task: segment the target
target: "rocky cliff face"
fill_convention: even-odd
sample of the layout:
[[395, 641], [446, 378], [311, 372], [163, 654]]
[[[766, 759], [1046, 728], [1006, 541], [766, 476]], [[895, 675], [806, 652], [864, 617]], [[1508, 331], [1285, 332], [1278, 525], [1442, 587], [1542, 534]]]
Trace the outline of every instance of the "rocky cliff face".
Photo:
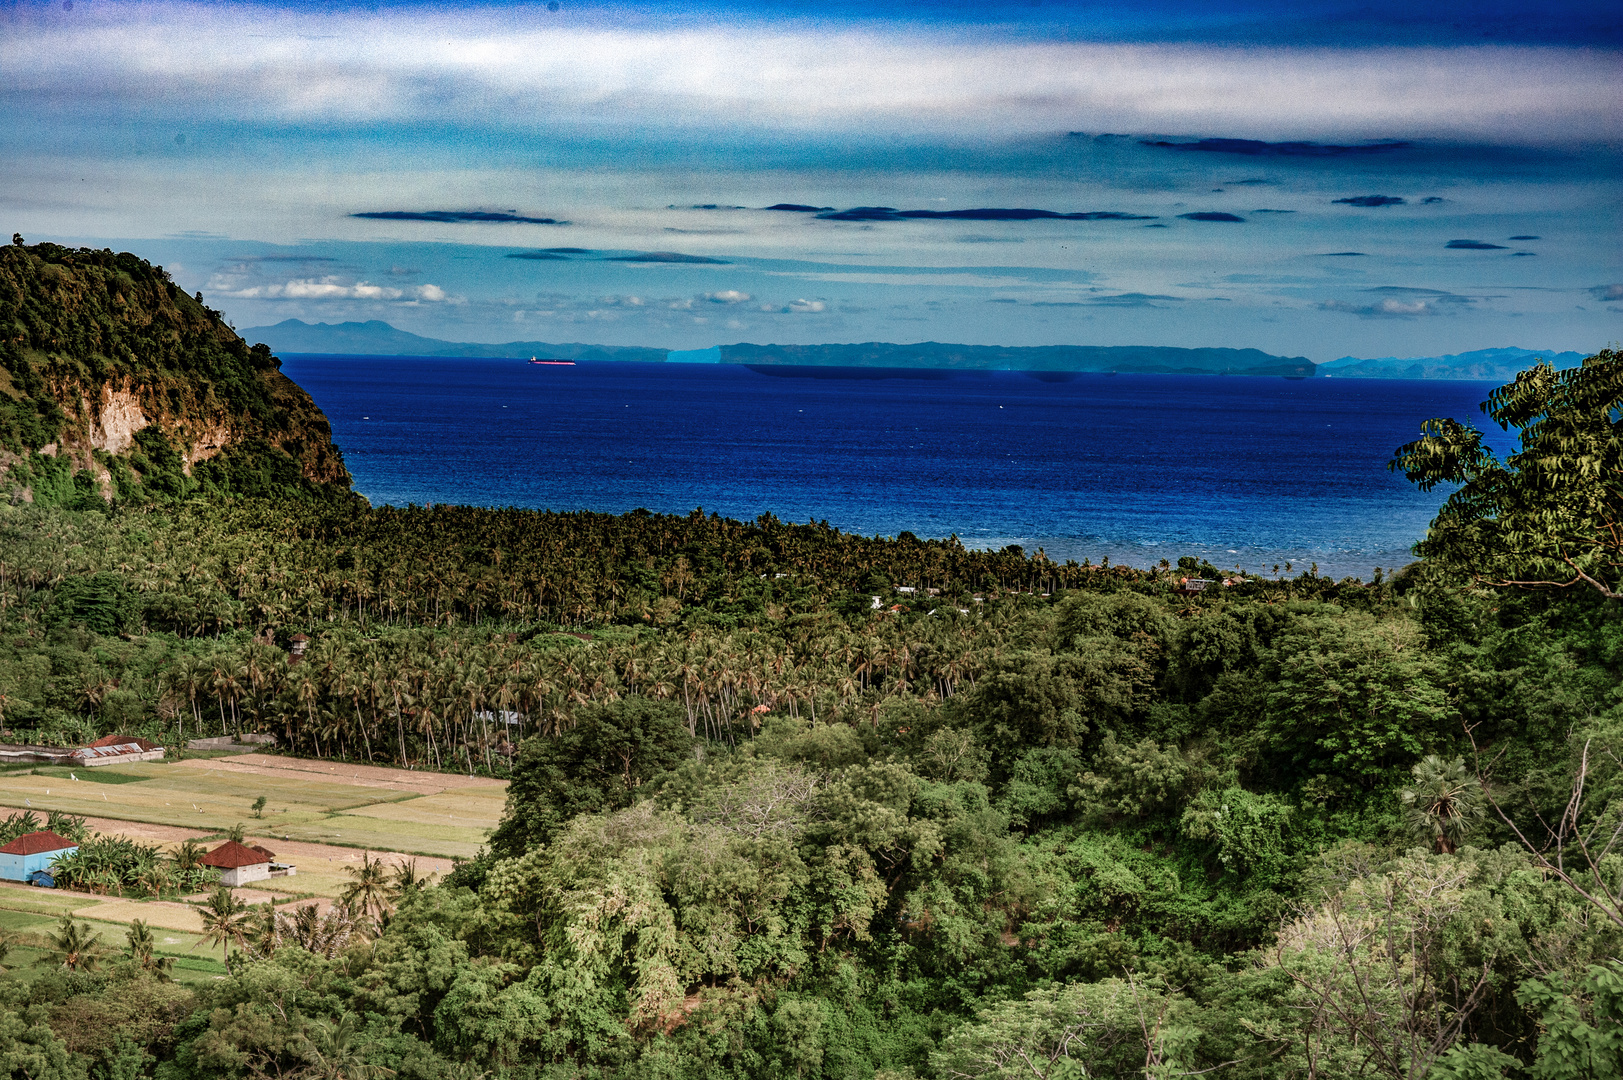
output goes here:
[[18, 238], [0, 250], [0, 473], [13, 500], [82, 501], [92, 497], [142, 500], [190, 495], [294, 495], [311, 499], [346, 495], [351, 481], [326, 419], [307, 394], [279, 371], [280, 362], [262, 345], [251, 348], [216, 313], [179, 289], [162, 270], [131, 254], [25, 244]]

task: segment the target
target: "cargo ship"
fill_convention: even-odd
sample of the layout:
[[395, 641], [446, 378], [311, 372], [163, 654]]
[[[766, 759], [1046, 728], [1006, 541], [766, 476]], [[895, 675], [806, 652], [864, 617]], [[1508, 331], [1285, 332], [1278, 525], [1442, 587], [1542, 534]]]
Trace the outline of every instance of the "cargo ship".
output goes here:
[[575, 366], [575, 361], [564, 359], [542, 359], [532, 356], [527, 363], [534, 365], [555, 366]]

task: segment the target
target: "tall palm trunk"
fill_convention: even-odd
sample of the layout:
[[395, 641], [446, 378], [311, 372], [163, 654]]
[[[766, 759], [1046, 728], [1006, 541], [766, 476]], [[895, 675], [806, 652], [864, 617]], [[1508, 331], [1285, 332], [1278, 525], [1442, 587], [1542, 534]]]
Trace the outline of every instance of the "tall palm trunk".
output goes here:
[[404, 741], [403, 719], [398, 688], [394, 688], [393, 693], [397, 723], [398, 742], [401, 766], [404, 768], [408, 766]]

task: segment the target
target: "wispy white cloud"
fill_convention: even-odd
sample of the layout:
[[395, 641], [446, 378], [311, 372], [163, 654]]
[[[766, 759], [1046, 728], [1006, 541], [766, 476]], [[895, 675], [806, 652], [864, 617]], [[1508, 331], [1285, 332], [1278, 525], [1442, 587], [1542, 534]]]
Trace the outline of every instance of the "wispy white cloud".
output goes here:
[[1366, 318], [1391, 318], [1402, 319], [1445, 314], [1458, 305], [1471, 302], [1466, 298], [1441, 296], [1435, 297], [1410, 299], [1386, 298], [1367, 304], [1357, 304], [1340, 301], [1327, 301], [1320, 304], [1322, 310], [1356, 315]]
[[[1607, 241], [1623, 143], [1623, 53], [1546, 47], [1320, 48], [1066, 43], [993, 27], [932, 28], [917, 21], [720, 21], [706, 8], [677, 21], [653, 13], [614, 24], [585, 10], [443, 6], [285, 10], [270, 0], [185, 5], [99, 0], [0, 16], [0, 209], [28, 238], [127, 247], [164, 264], [244, 326], [287, 318], [384, 319], [429, 336], [463, 340], [548, 339], [703, 347], [721, 340], [914, 340], [1255, 346], [1288, 355], [1418, 355], [1518, 341], [1549, 348], [1592, 348], [1619, 335], [1614, 244]], [[1039, 208], [1155, 215], [1154, 222], [837, 221], [761, 208], [782, 203], [819, 207]], [[1323, 158], [1178, 151], [1140, 144], [1151, 133], [1283, 141], [1417, 140], [1401, 153]], [[420, 211], [504, 208], [573, 222], [565, 239], [550, 225], [356, 219], [352, 212], [384, 207]], [[1463, 235], [1538, 252], [1544, 259], [1445, 249]], [[1503, 151], [1448, 143], [1582, 144], [1556, 152]], [[1377, 191], [1407, 200], [1382, 209], [1337, 203]], [[1248, 222], [1217, 225], [1179, 219], [1182, 212], [1230, 212]], [[1363, 289], [1389, 279], [1433, 291]], [[1552, 292], [1487, 297], [1534, 285]]]
[[229, 279], [217, 278], [209, 283], [211, 291], [223, 296], [238, 299], [333, 300], [398, 301], [440, 303], [454, 300], [439, 285], [427, 284], [405, 289], [376, 285], [363, 281], [347, 283], [336, 277], [329, 276], [317, 279], [307, 278], [235, 288]]
[[915, 25], [775, 28], [757, 25], [669, 28], [558, 23], [543, 11], [390, 8], [377, 14], [288, 12], [258, 6], [109, 5], [86, 9], [85, 18], [9, 26], [0, 47], [0, 69], [12, 100], [42, 106], [276, 123], [369, 124], [441, 122], [476, 126], [633, 124], [661, 129], [708, 125], [816, 132], [862, 130], [996, 136], [1079, 127], [1101, 130], [1201, 132], [1256, 138], [1440, 137], [1534, 142], [1616, 139], [1623, 131], [1623, 89], [1616, 55], [1603, 50], [1505, 46], [1434, 48], [1241, 48], [1048, 42], [930, 32]]
[[829, 306], [827, 301], [819, 299], [806, 299], [802, 298], [783, 303], [776, 303], [770, 302], [759, 305], [757, 310], [763, 313], [774, 314], [819, 314], [827, 311]]

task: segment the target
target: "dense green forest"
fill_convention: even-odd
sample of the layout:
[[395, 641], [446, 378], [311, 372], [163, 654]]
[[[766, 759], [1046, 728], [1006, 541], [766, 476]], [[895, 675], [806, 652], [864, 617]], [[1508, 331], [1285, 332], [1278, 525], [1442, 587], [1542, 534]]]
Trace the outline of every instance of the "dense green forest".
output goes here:
[[[1177, 1076], [1396, 1076], [1613, 1076], [1623, 1007], [1617, 855], [1598, 853], [1618, 821], [1623, 611], [1599, 590], [1502, 588], [1449, 575], [1441, 558], [1371, 584], [1300, 574], [1181, 593], [1182, 571], [1079, 567], [931, 542], [853, 538], [816, 525], [466, 509], [349, 510], [251, 501], [0, 509], [0, 685], [11, 738], [67, 743], [116, 730], [167, 741], [242, 729], [275, 731], [297, 753], [511, 776], [510, 808], [487, 853], [434, 886], [398, 891], [346, 939], [273, 932], [237, 915], [233, 977], [205, 991], [180, 991], [133, 955], [9, 985], [1, 1052], [27, 1077], [497, 1076]], [[1568, 839], [1563, 882], [1548, 840], [1586, 763], [1584, 802], [1574, 813], [1598, 865]]]
[[1061, 564], [1017, 550], [970, 552], [954, 541], [856, 538], [816, 524], [443, 508], [372, 509], [295, 484], [270, 501], [219, 489], [35, 496], [0, 508], [0, 721], [12, 740], [67, 744], [116, 730], [179, 746], [196, 735], [268, 730], [296, 754], [509, 777], [508, 811], [485, 851], [440, 882], [359, 874], [348, 905], [324, 923], [218, 905], [205, 916], [231, 975], [199, 990], [174, 984], [137, 929], [126, 946], [88, 944], [68, 919], [46, 970], [0, 976], [0, 1061], [16, 1080], [466, 1080], [499, 1078], [1424, 1077], [1614, 1077], [1623, 1071], [1623, 603], [1622, 359], [1604, 352], [1570, 373], [1535, 367], [1489, 399], [1490, 418], [1520, 432], [1520, 451], [1498, 462], [1468, 425], [1434, 420], [1393, 461], [1414, 482], [1454, 488], [1412, 567], [1362, 583], [1294, 569], [1187, 590], [1183, 578], [1222, 576], [1192, 559], [1153, 569]]

